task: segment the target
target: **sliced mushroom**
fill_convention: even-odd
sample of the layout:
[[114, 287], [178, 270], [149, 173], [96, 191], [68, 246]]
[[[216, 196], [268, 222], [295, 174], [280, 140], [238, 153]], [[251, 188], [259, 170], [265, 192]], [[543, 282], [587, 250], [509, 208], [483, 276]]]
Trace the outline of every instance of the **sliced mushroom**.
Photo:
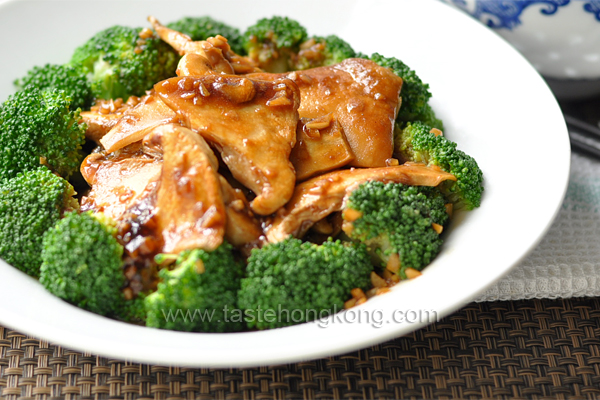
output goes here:
[[90, 110], [81, 112], [82, 121], [87, 125], [86, 138], [100, 144], [100, 139], [110, 131], [119, 121], [125, 112], [139, 103], [141, 99], [135, 96], [131, 96], [125, 103], [122, 99], [108, 100], [99, 100], [92, 106]]
[[81, 210], [92, 210], [96, 212], [102, 212], [118, 222], [126, 210], [133, 204], [147, 194], [146, 188], [153, 182], [157, 182], [160, 178], [162, 167], [162, 160], [146, 153], [142, 145], [137, 143], [110, 154], [103, 152], [90, 154], [83, 162], [81, 166], [81, 173], [91, 189], [87, 195], [82, 197], [81, 204]]
[[225, 234], [227, 241], [236, 247], [251, 246], [258, 243], [262, 234], [262, 229], [260, 223], [255, 217], [249, 206], [248, 201], [240, 189], [235, 189], [221, 176], [220, 178], [221, 188], [226, 209], [227, 219]]
[[429, 167], [423, 164], [416, 164], [408, 163], [403, 165], [377, 168], [338, 170], [309, 180], [297, 185], [293, 195], [289, 202], [277, 214], [266, 231], [266, 236], [269, 242], [279, 242], [290, 236], [301, 237], [314, 224], [336, 211], [341, 211], [348, 196], [360, 184], [370, 181], [393, 182], [418, 186], [436, 186], [446, 180], [456, 180], [454, 175], [447, 173], [436, 167]]
[[226, 216], [216, 158], [203, 138], [194, 132], [175, 123], [157, 127], [151, 134], [149, 140], [159, 142], [163, 150], [163, 168], [157, 195], [155, 221], [163, 242], [162, 253], [178, 253], [183, 250], [199, 248], [209, 251], [214, 250], [222, 243], [225, 231]]
[[[232, 51], [226, 38], [220, 35], [215, 36], [203, 41], [194, 41], [187, 35], [164, 26], [154, 17], [150, 16], [148, 20], [152, 25], [159, 37], [174, 48], [180, 55], [184, 56], [180, 62], [178, 70], [178, 76], [188, 76], [190, 70], [201, 71], [201, 74], [209, 73], [232, 74], [240, 74], [260, 71], [252, 60], [246, 57], [241, 56]], [[198, 64], [190, 69], [189, 65], [196, 62]], [[200, 56], [192, 59], [186, 57], [192, 55]]]
[[384, 68], [369, 60], [351, 58], [334, 65], [281, 74], [258, 73], [245, 75], [251, 79], [277, 80], [283, 77], [291, 79], [298, 85], [301, 95], [301, 104], [298, 111], [301, 118], [315, 119], [331, 113], [340, 124], [354, 156], [349, 165], [360, 167], [382, 167], [386, 165], [385, 161], [393, 155], [393, 130], [396, 116], [400, 106], [400, 92], [403, 81], [388, 68]]
[[251, 203], [251, 207], [254, 212], [261, 215], [271, 214], [287, 202], [291, 196], [295, 186], [295, 175], [293, 166], [289, 160], [290, 153], [296, 141], [297, 111], [300, 99], [296, 85], [288, 79], [275, 82], [257, 81], [234, 75], [207, 75], [198, 77], [181, 77], [168, 79], [155, 85], [155, 90], [164, 102], [179, 114], [182, 120], [219, 150], [223, 161], [237, 180], [258, 195]]
[[329, 114], [321, 118], [309, 120], [310, 119], [301, 119], [297, 128], [297, 139], [296, 144], [291, 153], [290, 159], [296, 171], [296, 177], [297, 181], [303, 181], [313, 176], [339, 168], [351, 162], [354, 158], [351, 150], [346, 140], [340, 125], [333, 117]]
[[133, 143], [141, 140], [151, 131], [158, 126], [177, 121], [178, 118], [176, 113], [155, 95], [150, 94], [146, 96], [135, 106], [125, 111], [121, 117], [108, 133], [101, 138], [100, 142], [104, 147], [107, 152], [112, 152]]

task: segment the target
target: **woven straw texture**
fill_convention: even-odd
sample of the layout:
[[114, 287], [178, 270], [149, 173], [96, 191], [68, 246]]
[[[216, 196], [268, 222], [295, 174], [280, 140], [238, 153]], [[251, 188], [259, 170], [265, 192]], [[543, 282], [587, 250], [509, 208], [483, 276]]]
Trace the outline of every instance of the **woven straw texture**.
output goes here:
[[446, 398], [475, 399], [485, 398], [572, 399], [600, 397], [600, 298], [577, 299], [474, 303], [446, 318], [414, 333], [370, 348], [340, 356], [295, 364], [243, 369], [208, 369], [145, 365], [100, 357], [73, 351], [0, 327], [0, 400], [30, 399], [216, 399], [401, 399]]

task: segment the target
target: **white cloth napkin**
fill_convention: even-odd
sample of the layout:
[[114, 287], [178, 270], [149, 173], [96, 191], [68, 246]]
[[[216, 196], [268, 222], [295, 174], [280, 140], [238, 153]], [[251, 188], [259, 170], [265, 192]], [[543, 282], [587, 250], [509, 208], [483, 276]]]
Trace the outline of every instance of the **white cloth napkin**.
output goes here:
[[562, 298], [600, 295], [600, 162], [573, 152], [570, 177], [566, 197], [555, 221], [539, 245], [518, 265], [503, 278], [474, 300], [479, 302], [483, 301], [512, 300], [538, 298]]

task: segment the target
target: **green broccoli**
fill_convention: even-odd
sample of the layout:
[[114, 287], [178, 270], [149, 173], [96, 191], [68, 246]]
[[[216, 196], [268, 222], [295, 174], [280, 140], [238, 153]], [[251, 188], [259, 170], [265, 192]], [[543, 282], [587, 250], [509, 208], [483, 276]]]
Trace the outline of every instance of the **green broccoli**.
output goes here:
[[250, 58], [257, 62], [259, 67], [269, 72], [279, 73], [288, 71], [294, 69], [292, 60], [294, 55], [298, 53], [300, 46], [307, 38], [307, 31], [300, 23], [287, 17], [273, 16], [274, 17], [261, 19], [251, 26], [247, 28], [243, 35], [243, 46]]
[[51, 293], [79, 307], [101, 315], [119, 315], [125, 307], [125, 298], [122, 291], [126, 283], [122, 262], [123, 248], [115, 239], [116, 223], [103, 215], [94, 215], [90, 212], [83, 213], [69, 212], [54, 227], [47, 231], [43, 238], [42, 263], [40, 271], [40, 282]]
[[483, 191], [483, 174], [477, 163], [472, 157], [457, 149], [457, 144], [449, 140], [444, 135], [437, 135], [431, 131], [431, 127], [419, 122], [407, 124], [404, 129], [395, 131], [394, 146], [396, 155], [404, 161], [410, 161], [439, 166], [443, 170], [452, 174], [456, 177], [457, 181], [446, 181], [438, 187], [446, 197], [448, 201], [454, 204], [454, 208], [470, 210], [479, 207]]
[[93, 94], [98, 98], [106, 99], [127, 98], [133, 95], [141, 96], [156, 83], [167, 78], [174, 76], [179, 57], [175, 51], [169, 45], [153, 35], [151, 30], [121, 26], [113, 26], [99, 32], [81, 46], [75, 50], [70, 62], [71, 66], [81, 69], [87, 75], [92, 87]]
[[242, 38], [239, 30], [224, 23], [216, 20], [208, 16], [203, 16], [199, 17], [184, 17], [176, 21], [167, 24], [167, 27], [190, 36], [195, 41], [205, 40], [210, 37], [220, 35], [228, 39], [228, 42], [232, 50], [236, 53], [242, 55], [245, 51], [242, 45]]
[[397, 254], [400, 261], [397, 272], [401, 278], [406, 279], [406, 268], [421, 269], [430, 263], [440, 251], [443, 241], [433, 223], [443, 227], [448, 219], [444, 198], [436, 188], [429, 187], [409, 186], [398, 183], [385, 183], [373, 181], [361, 185], [351, 193], [343, 216], [345, 220], [344, 230], [351, 238], [365, 243], [372, 254], [381, 259], [386, 267], [392, 256]]
[[75, 193], [72, 186], [65, 180], [54, 174], [44, 167], [35, 170], [20, 173], [14, 178], [0, 182], [0, 257], [10, 264], [31, 276], [38, 278], [41, 264], [42, 239], [45, 232], [54, 226], [65, 212], [79, 209], [78, 201], [72, 197]]
[[75, 68], [68, 65], [47, 64], [41, 67], [37, 66], [33, 68], [22, 78], [15, 80], [14, 84], [19, 90], [23, 90], [26, 86], [31, 85], [43, 90], [53, 89], [54, 88], [64, 90], [71, 99], [70, 109], [74, 110], [78, 108], [85, 109], [89, 109], [93, 102], [93, 97], [92, 90], [85, 73]]
[[398, 59], [393, 57], [385, 57], [378, 53], [374, 53], [369, 57], [363, 54], [359, 54], [358, 57], [369, 59], [374, 62], [383, 67], [391, 68], [394, 73], [403, 79], [403, 83], [401, 92], [402, 102], [396, 121], [402, 129], [408, 122], [420, 121], [438, 129], [443, 130], [443, 124], [441, 120], [436, 117], [434, 112], [428, 102], [431, 97], [429, 89], [429, 85], [423, 82], [414, 70], [410, 69], [405, 63]]
[[247, 263], [247, 277], [243, 279], [238, 299], [239, 304], [245, 311], [245, 318], [249, 328], [267, 329], [287, 326], [320, 318], [343, 309], [345, 301], [351, 298], [350, 291], [355, 288], [368, 289], [370, 285], [370, 274], [373, 269], [370, 257], [364, 245], [329, 240], [320, 245], [290, 237], [282, 242], [268, 244], [260, 249], [253, 249]]
[[352, 58], [357, 55], [351, 46], [347, 42], [335, 35], [330, 35], [325, 37], [316, 36], [309, 39], [300, 45], [300, 51], [294, 59], [295, 69], [302, 70], [316, 67], [332, 65], [340, 62], [348, 58]]
[[127, 299], [124, 303], [123, 307], [117, 310], [114, 315], [115, 319], [134, 324], [142, 326], [146, 326], [146, 319], [147, 315], [146, 311], [145, 300], [146, 294], [142, 292], [136, 296], [131, 299]]
[[174, 269], [170, 270], [164, 268], [158, 273], [161, 280], [156, 291], [145, 298], [147, 313], [146, 326], [164, 329], [184, 331], [211, 332], [241, 331], [243, 327], [241, 315], [233, 315], [237, 309], [237, 293], [243, 272], [243, 265], [234, 258], [232, 245], [224, 243], [215, 250], [211, 252], [198, 249], [184, 251], [177, 255], [160, 255], [156, 257], [159, 264], [169, 257], [176, 258]]
[[79, 169], [83, 156], [81, 149], [85, 141], [85, 124], [81, 123], [80, 110], [71, 110], [71, 100], [63, 90], [51, 89], [42, 91], [35, 87], [29, 86], [23, 90], [11, 95], [0, 107], [0, 179], [15, 177], [18, 172], [37, 169], [42, 164], [46, 165], [53, 171], [66, 178]]

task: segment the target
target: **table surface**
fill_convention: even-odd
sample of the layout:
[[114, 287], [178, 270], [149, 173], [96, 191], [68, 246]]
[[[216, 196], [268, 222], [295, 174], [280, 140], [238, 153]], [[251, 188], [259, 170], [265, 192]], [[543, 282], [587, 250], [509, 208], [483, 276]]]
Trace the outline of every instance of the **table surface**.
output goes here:
[[[413, 333], [367, 349], [339, 356], [293, 364], [236, 369], [183, 368], [171, 366], [146, 365], [73, 351], [0, 326], [0, 399], [121, 399], [306, 399], [490, 398], [600, 398], [600, 298], [580, 298], [576, 299], [539, 299], [504, 302], [473, 303], [440, 321]], [[560, 103], [564, 111], [597, 125], [600, 120], [600, 97], [593, 99]]]
[[494, 397], [509, 398], [600, 398], [600, 299], [594, 298], [557, 300], [532, 300], [473, 303], [444, 319], [416, 332], [373, 347], [339, 356], [293, 364], [237, 369], [186, 368], [140, 364], [73, 351], [0, 327], [0, 399], [150, 399], [404, 399], [441, 398], [477, 399]]

